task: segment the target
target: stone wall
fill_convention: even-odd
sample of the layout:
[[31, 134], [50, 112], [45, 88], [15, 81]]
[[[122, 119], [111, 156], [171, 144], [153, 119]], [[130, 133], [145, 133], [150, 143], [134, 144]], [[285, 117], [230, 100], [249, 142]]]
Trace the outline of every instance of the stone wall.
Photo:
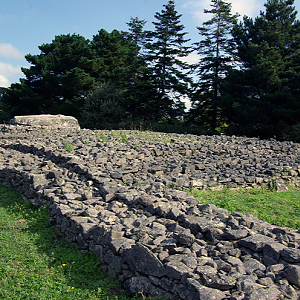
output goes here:
[[[283, 299], [298, 299], [300, 283], [300, 233], [296, 230], [274, 226], [259, 220], [252, 216], [239, 213], [230, 213], [213, 205], [203, 204], [179, 188], [220, 188], [224, 186], [232, 188], [255, 188], [266, 185], [285, 190], [287, 184], [299, 185], [300, 145], [291, 142], [263, 141], [256, 139], [220, 136], [199, 136], [168, 134], [147, 135], [146, 133], [125, 131], [126, 139], [115, 134], [105, 133], [107, 140], [97, 131], [84, 130], [68, 132], [48, 130], [40, 130], [19, 126], [2, 126], [0, 132], [0, 181], [19, 190], [26, 200], [38, 206], [49, 204], [51, 221], [63, 237], [78, 248], [95, 252], [101, 259], [104, 270], [115, 276], [131, 294], [141, 292], [153, 296], [159, 294], [172, 299]], [[68, 154], [65, 146], [67, 142], [75, 149]]]

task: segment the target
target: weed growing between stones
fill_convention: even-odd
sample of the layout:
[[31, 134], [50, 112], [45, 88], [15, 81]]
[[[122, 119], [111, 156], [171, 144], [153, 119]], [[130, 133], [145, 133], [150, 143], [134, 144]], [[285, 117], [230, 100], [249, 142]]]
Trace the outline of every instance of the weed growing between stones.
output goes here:
[[108, 139], [104, 134], [102, 131], [100, 134], [100, 138], [103, 143], [104, 141], [104, 143], [108, 141]]
[[127, 133], [120, 133], [120, 136], [123, 143], [127, 143], [128, 141], [126, 134]]
[[74, 149], [73, 145], [68, 141], [64, 144], [64, 146], [65, 150], [69, 153], [73, 151]]

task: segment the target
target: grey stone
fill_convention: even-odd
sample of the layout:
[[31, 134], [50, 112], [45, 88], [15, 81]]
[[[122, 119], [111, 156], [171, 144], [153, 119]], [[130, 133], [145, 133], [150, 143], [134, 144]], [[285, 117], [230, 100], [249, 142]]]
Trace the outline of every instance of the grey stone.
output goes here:
[[299, 263], [300, 261], [300, 249], [292, 249], [284, 248], [280, 253], [282, 258], [287, 261], [293, 263]]
[[248, 248], [252, 250], [252, 251], [259, 252], [263, 251], [264, 246], [267, 244], [269, 244], [274, 243], [274, 239], [273, 239], [261, 234], [255, 234], [250, 236], [249, 236], [240, 240], [239, 243], [239, 244]]
[[253, 273], [258, 270], [264, 272], [265, 272], [266, 268], [264, 264], [260, 263], [258, 260], [250, 258], [250, 259], [245, 260], [243, 263], [243, 265], [247, 274], [251, 275]]
[[257, 289], [256, 289], [246, 295], [244, 299], [247, 300], [277, 300], [283, 297], [283, 294], [275, 287], [262, 287]]
[[273, 259], [275, 263], [273, 263], [273, 264], [277, 263], [281, 255], [281, 253], [286, 247], [283, 245], [279, 243], [275, 243], [274, 241], [274, 243], [266, 244], [263, 249], [264, 259], [265, 261], [267, 256]]
[[300, 266], [296, 265], [289, 265], [285, 268], [284, 273], [284, 274], [288, 281], [292, 284], [297, 285], [295, 286], [300, 287]]
[[[0, 179], [3, 183], [14, 187], [33, 204], [38, 206], [50, 203], [51, 223], [56, 225], [58, 233], [81, 249], [94, 251], [107, 266], [106, 271], [115, 276], [132, 291], [143, 292], [151, 296], [159, 294], [176, 299], [212, 299], [216, 295], [222, 298], [235, 300], [274, 297], [280, 292], [287, 298], [298, 299], [299, 290], [289, 281], [298, 277], [297, 272], [286, 267], [289, 263], [299, 265], [300, 233], [293, 229], [276, 227], [252, 216], [234, 212], [229, 215], [227, 211], [210, 204], [199, 204], [199, 200], [182, 191], [165, 189], [173, 184], [183, 187], [192, 187], [194, 181], [199, 181], [201, 188], [220, 188], [229, 184], [233, 187], [266, 186], [271, 182], [267, 170], [286, 184], [294, 184], [299, 181], [300, 145], [293, 143], [221, 136], [203, 137], [191, 136], [189, 142], [180, 142], [186, 136], [171, 134], [173, 143], [151, 143], [137, 137], [138, 133], [126, 131], [127, 143], [121, 142], [119, 137], [106, 133], [108, 142], [100, 141], [97, 131], [81, 130], [74, 134], [73, 130], [19, 125], [0, 127], [0, 137], [3, 141], [0, 146]], [[74, 146], [74, 151], [68, 154], [63, 146], [67, 140]]]
[[236, 229], [226, 228], [226, 229], [222, 235], [222, 238], [226, 240], [238, 240], [247, 237], [249, 235], [249, 231], [245, 229]]
[[171, 277], [169, 278], [180, 280], [183, 275], [191, 273], [191, 269], [187, 267], [187, 265], [179, 261], [172, 261], [165, 264], [166, 276]]
[[236, 280], [234, 277], [228, 276], [224, 274], [220, 274], [210, 275], [203, 274], [201, 277], [202, 281], [204, 282], [206, 286], [218, 289], [219, 290], [228, 290], [232, 289], [236, 287]]
[[15, 125], [36, 126], [44, 126], [56, 129], [71, 129], [80, 130], [80, 127], [78, 122], [74, 117], [61, 115], [54, 115], [42, 114], [40, 115], [32, 115], [16, 116], [12, 119], [10, 120], [10, 124]]
[[226, 298], [226, 294], [223, 292], [216, 289], [211, 288], [201, 285], [199, 281], [196, 280], [189, 277], [186, 281], [186, 285], [184, 290], [183, 293], [186, 300], [209, 300], [207, 299], [214, 300], [221, 300], [225, 298]]
[[104, 262], [106, 262], [116, 273], [120, 273], [122, 269], [122, 262], [121, 257], [116, 255], [111, 251], [109, 249], [104, 256]]
[[147, 248], [141, 244], [137, 244], [130, 249], [126, 250], [122, 253], [123, 261], [127, 263], [130, 269], [134, 271], [138, 271], [144, 274], [148, 275], [161, 277], [165, 275], [166, 271], [163, 265], [159, 259]]
[[128, 279], [124, 282], [124, 287], [132, 294], [140, 293], [145, 294], [150, 294], [155, 288], [151, 283], [151, 282], [147, 277], [139, 276], [135, 276], [137, 277], [132, 277]]
[[191, 246], [195, 239], [195, 236], [192, 234], [191, 234], [190, 230], [185, 230], [176, 235], [175, 236], [175, 237], [178, 243], [182, 245], [189, 246]]
[[109, 245], [112, 251], [115, 253], [121, 254], [124, 250], [129, 249], [135, 244], [135, 242], [134, 240], [123, 237], [119, 237], [111, 241]]

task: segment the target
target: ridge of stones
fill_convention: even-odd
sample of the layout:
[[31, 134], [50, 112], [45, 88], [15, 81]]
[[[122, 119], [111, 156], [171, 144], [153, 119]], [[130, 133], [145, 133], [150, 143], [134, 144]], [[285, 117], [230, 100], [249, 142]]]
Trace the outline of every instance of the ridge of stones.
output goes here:
[[[258, 188], [264, 186], [285, 190], [289, 184], [299, 186], [300, 145], [296, 143], [223, 136], [204, 136], [152, 133], [151, 137], [136, 131], [123, 131], [127, 141], [106, 131], [35, 129], [23, 126], [1, 125], [0, 130], [0, 181], [18, 190], [26, 200], [37, 206], [49, 205], [50, 219], [61, 236], [84, 251], [93, 251], [100, 257], [104, 270], [117, 278], [130, 293], [142, 293], [152, 296], [160, 295], [172, 299], [202, 300], [217, 299], [300, 299], [300, 234], [298, 230], [271, 225], [247, 214], [230, 213], [211, 204], [204, 205], [180, 188]], [[65, 146], [67, 142], [73, 147], [69, 154]], [[104, 131], [106, 139], [100, 138]]]

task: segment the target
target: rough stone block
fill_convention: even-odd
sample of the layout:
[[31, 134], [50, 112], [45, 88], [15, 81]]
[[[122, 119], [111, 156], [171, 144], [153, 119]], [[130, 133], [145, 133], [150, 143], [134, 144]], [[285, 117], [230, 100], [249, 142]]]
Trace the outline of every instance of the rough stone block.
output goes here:
[[40, 115], [32, 115], [16, 116], [8, 122], [12, 125], [36, 126], [39, 127], [48, 127], [56, 129], [64, 129], [64, 128], [76, 130], [80, 130], [80, 127], [78, 121], [73, 117], [69, 116], [59, 115], [42, 114]]

